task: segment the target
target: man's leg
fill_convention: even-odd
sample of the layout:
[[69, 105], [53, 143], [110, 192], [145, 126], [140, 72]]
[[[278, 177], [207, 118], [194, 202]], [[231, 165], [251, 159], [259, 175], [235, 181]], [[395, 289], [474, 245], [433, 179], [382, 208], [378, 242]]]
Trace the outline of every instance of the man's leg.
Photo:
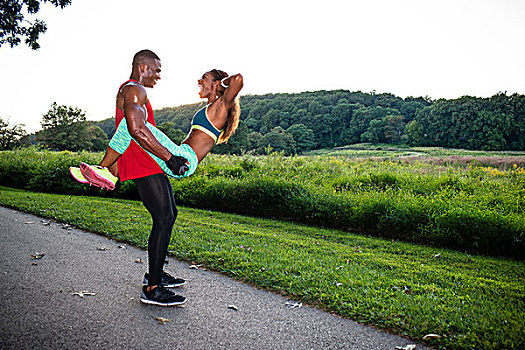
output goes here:
[[[161, 285], [164, 262], [166, 257], [172, 229], [177, 215], [177, 210], [170, 183], [167, 177], [162, 174], [157, 174], [134, 180], [144, 205], [151, 215], [153, 220], [153, 224], [148, 243], [148, 258], [149, 268], [147, 292], [151, 291], [158, 288], [165, 288]], [[184, 303], [185, 298], [178, 296], [183, 299]]]
[[149, 268], [149, 286], [155, 286], [161, 283], [161, 275], [168, 247], [172, 229], [177, 215], [177, 209], [174, 205], [174, 201], [170, 183], [168, 179], [162, 173], [134, 180], [136, 184], [141, 198], [146, 208], [152, 216], [153, 222], [152, 230], [148, 242]]

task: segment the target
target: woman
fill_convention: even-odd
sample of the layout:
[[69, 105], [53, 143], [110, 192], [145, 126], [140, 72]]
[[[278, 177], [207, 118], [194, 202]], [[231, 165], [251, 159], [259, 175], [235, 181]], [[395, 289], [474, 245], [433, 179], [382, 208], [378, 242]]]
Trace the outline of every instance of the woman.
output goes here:
[[[197, 81], [200, 89], [199, 96], [206, 99], [208, 103], [205, 107], [195, 113], [189, 133], [179, 146], [174, 143], [163, 133], [150, 123], [145, 123], [160, 143], [174, 155], [167, 161], [163, 161], [158, 157], [148, 152], [168, 176], [175, 178], [180, 178], [192, 175], [200, 162], [208, 154], [215, 144], [226, 142], [235, 131], [238, 125], [240, 113], [239, 100], [237, 96], [243, 86], [243, 78], [241, 74], [229, 76], [225, 72], [214, 69], [203, 74], [202, 78]], [[71, 174], [80, 182], [88, 182], [96, 186], [113, 190], [117, 178], [110, 175], [118, 176], [118, 170], [116, 166], [116, 161], [126, 150], [132, 139], [127, 129], [124, 118], [120, 123], [114, 135], [110, 141], [109, 146], [104, 157], [98, 166], [91, 166], [82, 162], [80, 170], [85, 180], [71, 168]]]

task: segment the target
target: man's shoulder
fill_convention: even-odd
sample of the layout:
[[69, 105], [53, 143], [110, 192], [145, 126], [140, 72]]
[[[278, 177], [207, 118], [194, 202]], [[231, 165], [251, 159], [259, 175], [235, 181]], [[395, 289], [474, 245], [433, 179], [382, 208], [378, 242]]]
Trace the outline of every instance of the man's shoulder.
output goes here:
[[132, 84], [125, 84], [121, 87], [120, 91], [125, 99], [129, 99], [134, 102], [141, 101], [146, 101], [147, 99], [147, 91], [144, 86], [138, 83], [134, 83]]
[[140, 83], [133, 80], [129, 80], [120, 85], [120, 90], [125, 90], [123, 89], [130, 90], [136, 90], [134, 89], [142, 90], [146, 91], [145, 87], [141, 84]]

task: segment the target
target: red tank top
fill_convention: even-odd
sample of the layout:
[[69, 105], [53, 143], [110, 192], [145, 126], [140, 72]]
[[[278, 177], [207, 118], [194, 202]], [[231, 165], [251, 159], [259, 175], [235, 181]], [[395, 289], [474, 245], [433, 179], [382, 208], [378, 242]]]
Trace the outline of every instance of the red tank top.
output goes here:
[[[144, 151], [136, 142], [132, 140], [130, 146], [117, 161], [120, 181], [123, 181], [140, 178], [155, 174], [164, 173], [154, 159]], [[154, 112], [148, 99], [146, 106], [147, 112], [147, 121], [153, 125], [155, 125]], [[123, 111], [116, 107], [116, 114], [115, 125], [118, 126], [120, 122], [125, 116]], [[139, 83], [131, 79], [123, 83], [119, 88], [119, 92], [126, 83], [132, 82]]]

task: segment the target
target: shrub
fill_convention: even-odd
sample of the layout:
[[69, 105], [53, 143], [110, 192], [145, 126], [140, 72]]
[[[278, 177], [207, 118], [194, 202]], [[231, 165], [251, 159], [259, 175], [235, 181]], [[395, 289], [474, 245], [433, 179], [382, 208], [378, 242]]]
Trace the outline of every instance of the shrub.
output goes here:
[[[171, 180], [177, 203], [198, 208], [288, 220], [313, 225], [359, 232], [377, 236], [473, 252], [523, 259], [525, 224], [524, 212], [525, 194], [523, 187], [525, 173], [516, 167], [511, 170], [493, 171], [481, 168], [447, 167], [418, 163], [410, 164], [403, 162], [350, 160], [332, 157], [284, 157], [281, 153], [263, 157], [211, 155], [205, 158], [193, 176], [179, 180]], [[139, 199], [134, 183], [130, 181], [118, 183], [115, 191], [104, 191], [78, 183], [71, 178], [68, 171], [69, 166], [77, 166], [82, 161], [96, 164], [102, 155], [90, 153], [53, 152], [30, 148], [0, 152], [0, 180], [3, 185], [37, 191], [81, 195], [111, 196], [132, 199]]]

